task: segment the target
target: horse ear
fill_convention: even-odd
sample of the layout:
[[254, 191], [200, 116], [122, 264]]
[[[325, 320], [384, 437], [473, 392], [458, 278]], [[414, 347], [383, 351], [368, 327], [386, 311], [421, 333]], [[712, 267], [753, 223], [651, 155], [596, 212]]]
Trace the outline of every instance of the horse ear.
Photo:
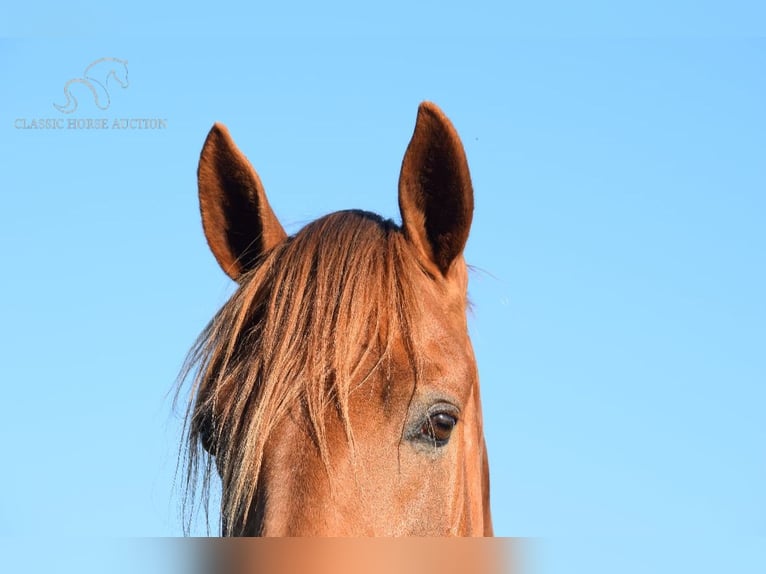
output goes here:
[[234, 280], [238, 280], [244, 273], [253, 268], [261, 255], [288, 237], [268, 203], [263, 186], [254, 168], [234, 143], [226, 127], [217, 122], [209, 132], [201, 153], [198, 170], [199, 201], [205, 235], [212, 252], [223, 270]]
[[423, 102], [419, 108], [414, 133], [405, 153], [399, 180], [399, 203], [405, 235], [417, 248], [427, 267], [438, 270], [443, 276], [447, 276], [453, 261], [461, 255], [467, 241], [473, 214], [473, 191], [466, 156], [460, 139], [452, 124], [437, 106], [429, 102]]

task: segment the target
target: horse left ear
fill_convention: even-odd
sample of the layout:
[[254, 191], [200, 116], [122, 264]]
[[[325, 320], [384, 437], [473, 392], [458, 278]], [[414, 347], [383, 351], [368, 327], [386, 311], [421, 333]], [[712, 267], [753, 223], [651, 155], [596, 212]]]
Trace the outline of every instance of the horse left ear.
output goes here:
[[223, 270], [236, 282], [245, 273], [254, 267], [264, 253], [283, 241], [287, 235], [269, 205], [263, 186], [257, 173], [242, 152], [237, 147], [224, 124], [216, 123], [209, 132], [201, 153], [198, 170], [199, 201], [204, 231], [210, 248]]
[[426, 266], [446, 277], [453, 263], [462, 253], [468, 238], [474, 207], [473, 192], [469, 170], [463, 146], [455, 129], [449, 120], [435, 104], [424, 102], [419, 107], [414, 133], [405, 153], [399, 180], [399, 202], [405, 234], [418, 250]]

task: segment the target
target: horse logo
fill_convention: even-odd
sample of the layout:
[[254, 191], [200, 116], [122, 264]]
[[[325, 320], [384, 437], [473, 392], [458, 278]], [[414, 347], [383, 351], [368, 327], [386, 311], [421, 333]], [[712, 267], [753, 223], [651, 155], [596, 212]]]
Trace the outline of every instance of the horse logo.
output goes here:
[[108, 109], [111, 103], [109, 92], [107, 88], [111, 77], [124, 89], [128, 87], [128, 74], [127, 61], [116, 58], [102, 58], [93, 62], [85, 69], [83, 77], [70, 79], [64, 86], [64, 92], [67, 99], [65, 105], [53, 104], [56, 109], [65, 114], [70, 114], [76, 111], [78, 107], [78, 100], [72, 92], [73, 84], [81, 84], [88, 88], [92, 94], [97, 107], [102, 110]]

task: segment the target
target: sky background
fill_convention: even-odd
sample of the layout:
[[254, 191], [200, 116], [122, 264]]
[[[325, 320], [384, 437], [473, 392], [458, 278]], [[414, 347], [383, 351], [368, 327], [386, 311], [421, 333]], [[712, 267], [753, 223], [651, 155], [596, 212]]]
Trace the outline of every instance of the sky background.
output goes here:
[[[479, 366], [491, 468], [493, 516], [497, 535], [532, 537], [540, 572], [571, 572], [599, 557], [608, 572], [680, 571], [681, 565], [744, 572], [766, 562], [766, 25], [766, 5], [746, 2], [607, 3], [564, 4], [392, 2], [369, 8], [350, 2], [239, 7], [217, 2], [215, 13], [136, 2], [118, 9], [84, 1], [55, 5], [32, 2], [7, 7], [0, 28], [0, 262], [0, 382], [2, 389], [0, 500], [0, 535], [27, 541], [49, 527], [76, 538], [181, 535], [174, 479], [182, 417], [171, 407], [175, 377], [196, 336], [234, 290], [204, 243], [196, 196], [196, 167], [203, 140], [214, 120], [224, 122], [263, 180], [272, 205], [289, 233], [331, 210], [361, 208], [399, 219], [395, 184], [420, 100], [433, 100], [449, 115], [463, 139], [474, 181], [477, 208], [465, 258], [472, 264], [470, 328]], [[109, 84], [111, 106], [103, 112], [83, 90], [75, 118], [159, 118], [168, 122], [164, 130], [18, 130], [18, 119], [70, 119], [52, 106], [64, 102], [63, 85], [103, 56], [128, 60], [129, 88]], [[649, 554], [634, 541], [652, 539]]]

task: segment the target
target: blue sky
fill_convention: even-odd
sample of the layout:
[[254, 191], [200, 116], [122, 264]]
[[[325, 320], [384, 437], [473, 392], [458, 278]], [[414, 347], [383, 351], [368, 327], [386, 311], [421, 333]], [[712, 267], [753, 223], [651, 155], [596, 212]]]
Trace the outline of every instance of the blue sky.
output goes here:
[[[187, 349], [233, 288], [206, 248], [196, 202], [196, 161], [212, 122], [222, 120], [259, 171], [276, 212], [290, 232], [326, 212], [354, 207], [397, 218], [397, 174], [420, 100], [434, 100], [451, 117], [463, 139], [474, 179], [476, 214], [466, 256], [476, 270], [471, 279], [471, 331], [479, 363], [492, 474], [494, 520], [497, 534], [567, 540], [572, 536], [706, 536], [712, 539], [766, 537], [766, 352], [766, 49], [764, 7], [746, 3], [687, 3], [655, 8], [644, 3], [569, 5], [547, 2], [533, 9], [503, 4], [403, 6], [361, 10], [358, 4], [240, 10], [223, 3], [215, 14], [135, 5], [110, 15], [77, 2], [82, 18], [72, 18], [70, 5], [13, 7], [1, 28], [0, 143], [0, 245], [4, 270], [0, 293], [4, 461], [0, 482], [0, 534], [30, 536], [51, 520], [70, 534], [129, 536], [179, 535], [181, 529], [173, 487], [180, 422], [167, 397]], [[166, 130], [18, 130], [17, 119], [64, 118], [52, 105], [63, 101], [63, 84], [102, 56], [128, 60], [130, 86], [123, 90], [110, 85], [111, 106], [103, 112], [82, 94], [76, 118], [164, 118]], [[549, 571], [557, 571], [556, 553], [547, 551]]]

